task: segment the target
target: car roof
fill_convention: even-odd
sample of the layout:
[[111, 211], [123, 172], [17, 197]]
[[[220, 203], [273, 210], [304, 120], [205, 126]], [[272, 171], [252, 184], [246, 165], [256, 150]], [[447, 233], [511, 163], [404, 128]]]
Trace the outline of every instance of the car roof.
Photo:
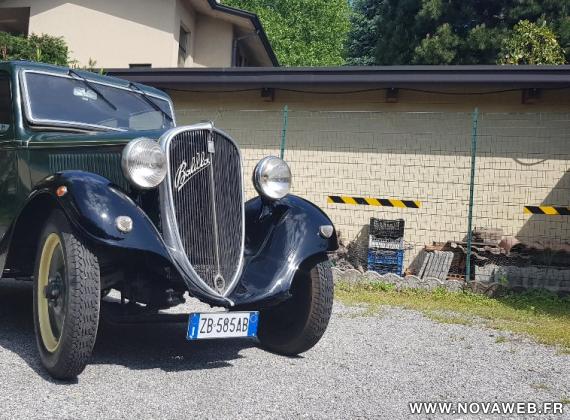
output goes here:
[[[44, 71], [53, 73], [68, 74], [70, 67], [66, 67], [30, 61], [7, 61], [3, 62], [0, 62], [0, 70], [23, 70]], [[115, 77], [79, 69], [71, 69], [81, 76], [92, 81], [98, 81], [123, 87], [128, 87], [129, 81]], [[152, 94], [165, 97], [165, 99], [171, 100], [169, 97], [164, 91], [145, 85], [137, 83], [137, 86], [146, 92]]]

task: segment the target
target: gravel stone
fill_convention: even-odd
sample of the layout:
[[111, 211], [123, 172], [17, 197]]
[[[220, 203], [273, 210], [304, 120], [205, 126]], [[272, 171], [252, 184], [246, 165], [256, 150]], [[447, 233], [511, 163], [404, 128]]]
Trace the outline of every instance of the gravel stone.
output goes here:
[[[570, 355], [514, 335], [478, 327], [436, 323], [417, 312], [395, 308], [385, 308], [376, 316], [365, 316], [356, 308], [346, 308], [336, 301], [330, 326], [322, 341], [313, 349], [298, 358], [281, 357], [259, 349], [254, 342], [245, 340], [208, 341], [191, 343], [185, 340], [185, 324], [161, 324], [130, 326], [101, 326], [92, 362], [74, 384], [51, 380], [40, 366], [33, 335], [31, 286], [2, 280], [0, 288], [0, 418], [114, 419], [261, 418], [375, 418], [406, 419], [412, 417], [408, 410], [408, 401], [559, 401], [570, 396]], [[204, 305], [191, 301], [176, 311], [205, 310]], [[555, 418], [570, 418], [570, 406], [566, 405], [565, 414]]]

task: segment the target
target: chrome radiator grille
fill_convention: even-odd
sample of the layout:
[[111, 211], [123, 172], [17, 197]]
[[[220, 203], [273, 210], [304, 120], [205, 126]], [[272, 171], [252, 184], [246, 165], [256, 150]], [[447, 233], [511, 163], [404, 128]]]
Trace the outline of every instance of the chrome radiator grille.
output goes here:
[[243, 251], [243, 193], [241, 160], [239, 149], [232, 141], [216, 131], [204, 130], [189, 130], [176, 134], [169, 143], [169, 165], [173, 211], [181, 244], [196, 274], [212, 289], [221, 294], [227, 290], [239, 270]]

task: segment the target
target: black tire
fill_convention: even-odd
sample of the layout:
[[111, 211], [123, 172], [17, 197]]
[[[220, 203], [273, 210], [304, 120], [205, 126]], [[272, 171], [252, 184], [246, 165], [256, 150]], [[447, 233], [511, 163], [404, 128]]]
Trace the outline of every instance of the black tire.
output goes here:
[[300, 268], [296, 275], [291, 288], [292, 297], [276, 306], [261, 311], [258, 335], [261, 345], [270, 351], [289, 356], [294, 356], [304, 352], [314, 347], [324, 334], [328, 325], [332, 311], [334, 292], [334, 287], [331, 268], [328, 261], [309, 264]]
[[100, 307], [100, 272], [97, 258], [73, 232], [64, 214], [56, 209], [48, 219], [39, 240], [34, 277], [34, 330], [42, 364], [53, 378], [65, 380], [73, 379], [83, 371], [90, 358], [95, 342], [98, 328]]

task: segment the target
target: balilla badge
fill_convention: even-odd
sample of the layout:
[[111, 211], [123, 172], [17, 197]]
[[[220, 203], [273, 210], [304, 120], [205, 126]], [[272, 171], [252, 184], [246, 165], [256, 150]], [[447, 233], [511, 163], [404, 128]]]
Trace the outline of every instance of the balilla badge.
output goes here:
[[189, 167], [185, 160], [181, 163], [176, 172], [174, 183], [176, 190], [179, 191], [189, 182], [191, 178], [199, 172], [207, 167], [211, 164], [209, 157], [207, 157], [206, 152], [198, 152], [192, 159], [191, 163]]

